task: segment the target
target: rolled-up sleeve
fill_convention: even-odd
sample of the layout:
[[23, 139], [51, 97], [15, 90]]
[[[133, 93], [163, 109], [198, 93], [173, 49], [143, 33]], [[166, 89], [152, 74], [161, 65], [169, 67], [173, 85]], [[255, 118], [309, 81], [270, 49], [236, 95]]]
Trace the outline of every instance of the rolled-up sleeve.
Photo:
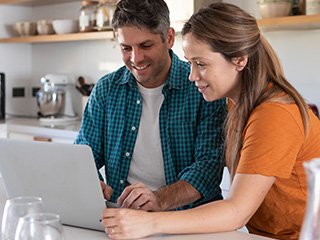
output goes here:
[[197, 125], [195, 149], [195, 162], [179, 173], [179, 179], [189, 183], [202, 195], [201, 199], [191, 205], [190, 207], [214, 200], [222, 199], [220, 186], [223, 170], [225, 163], [224, 152], [223, 127], [227, 112], [227, 106], [224, 98], [211, 103], [205, 103], [201, 110], [201, 115], [199, 124]]

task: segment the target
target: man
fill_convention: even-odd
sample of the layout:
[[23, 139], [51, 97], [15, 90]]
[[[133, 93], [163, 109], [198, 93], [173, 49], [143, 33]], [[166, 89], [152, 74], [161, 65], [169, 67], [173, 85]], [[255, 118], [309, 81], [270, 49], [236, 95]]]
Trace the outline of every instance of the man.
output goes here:
[[[219, 100], [213, 103], [206, 103], [197, 88], [188, 80], [189, 70], [188, 64], [178, 59], [171, 49], [174, 43], [175, 31], [170, 27], [168, 7], [163, 0], [121, 0], [117, 4], [112, 23], [117, 38], [120, 45], [122, 58], [125, 66], [101, 78], [92, 92], [84, 113], [81, 129], [75, 143], [91, 145], [98, 170], [105, 165], [106, 184], [101, 180], [101, 186], [106, 199], [115, 202], [121, 207], [140, 209], [150, 211], [159, 211], [180, 208], [190, 208], [214, 200], [222, 199], [220, 185], [224, 163], [223, 152], [223, 143], [221, 137], [226, 111], [225, 100]], [[199, 62], [199, 68], [205, 68]]]

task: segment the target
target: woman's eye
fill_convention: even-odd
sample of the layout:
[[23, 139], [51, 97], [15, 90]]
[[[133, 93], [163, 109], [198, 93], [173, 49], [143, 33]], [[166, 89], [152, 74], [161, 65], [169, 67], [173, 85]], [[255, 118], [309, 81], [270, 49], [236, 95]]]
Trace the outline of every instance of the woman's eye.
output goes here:
[[201, 67], [205, 66], [206, 65], [200, 62], [196, 62], [196, 66], [197, 65]]

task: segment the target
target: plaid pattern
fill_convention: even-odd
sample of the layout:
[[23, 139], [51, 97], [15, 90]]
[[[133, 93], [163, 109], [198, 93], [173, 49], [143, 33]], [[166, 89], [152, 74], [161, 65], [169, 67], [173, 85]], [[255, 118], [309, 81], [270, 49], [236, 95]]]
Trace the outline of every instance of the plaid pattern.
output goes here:
[[[187, 208], [202, 204], [206, 202], [222, 198], [219, 185], [221, 180], [224, 161], [222, 134], [224, 121], [226, 116], [227, 108], [224, 99], [209, 103], [204, 100], [193, 83], [188, 80], [189, 70], [188, 64], [180, 60], [171, 50], [172, 63], [167, 80], [163, 89], [164, 101], [160, 111], [160, 132], [164, 163], [166, 183], [171, 184], [181, 179], [191, 184], [204, 196], [198, 201], [183, 208]], [[91, 146], [98, 170], [105, 165], [107, 182], [114, 190], [111, 201], [115, 201], [127, 185], [126, 181], [139, 127], [140, 118], [142, 111], [142, 98], [138, 90], [135, 78], [125, 66], [101, 78], [97, 83], [91, 94], [83, 116], [82, 125], [75, 142], [77, 144], [86, 144]]]

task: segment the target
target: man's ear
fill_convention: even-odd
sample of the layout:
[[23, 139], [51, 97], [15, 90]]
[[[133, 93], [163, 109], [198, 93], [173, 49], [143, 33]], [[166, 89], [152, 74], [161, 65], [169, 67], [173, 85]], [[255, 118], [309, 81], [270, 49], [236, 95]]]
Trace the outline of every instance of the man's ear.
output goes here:
[[236, 70], [238, 71], [242, 71], [245, 67], [247, 65], [248, 59], [248, 55], [244, 55], [246, 56], [236, 57], [232, 59], [233, 64], [237, 65], [236, 66]]
[[174, 44], [175, 34], [175, 30], [173, 28], [169, 28], [166, 38], [166, 41], [169, 49], [171, 49], [172, 48]]

